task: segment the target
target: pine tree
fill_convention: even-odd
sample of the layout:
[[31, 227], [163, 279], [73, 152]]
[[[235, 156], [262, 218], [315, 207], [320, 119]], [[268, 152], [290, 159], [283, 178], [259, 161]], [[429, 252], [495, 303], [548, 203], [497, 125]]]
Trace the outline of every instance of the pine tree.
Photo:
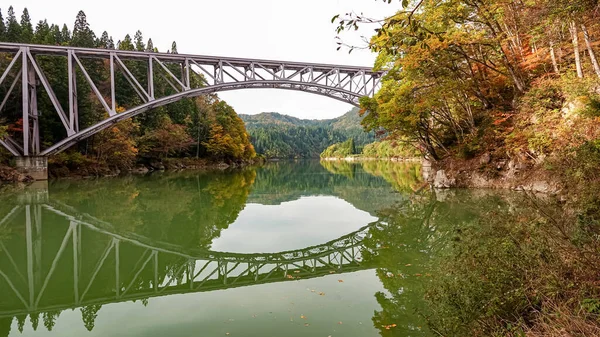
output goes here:
[[6, 32], [6, 28], [2, 14], [0, 9], [0, 41], [4, 41], [5, 39]]
[[132, 42], [131, 38], [129, 34], [127, 34], [123, 40], [118, 42], [118, 49], [121, 50], [128, 50], [132, 51], [136, 49], [135, 48]]
[[51, 33], [53, 37], [53, 44], [60, 45], [61, 41], [61, 34], [60, 29], [58, 25], [52, 24], [50, 28]]
[[12, 6], [10, 6], [8, 10], [8, 14], [6, 26], [6, 41], [11, 42], [20, 42], [21, 28], [15, 17], [14, 10]]
[[64, 45], [65, 44], [69, 44], [71, 40], [71, 33], [68, 28], [66, 24], [63, 24], [63, 26], [61, 32], [60, 43]]
[[89, 26], [86, 15], [83, 11], [79, 11], [76, 18], [73, 31], [73, 36], [71, 42], [71, 46], [86, 47], [91, 48], [95, 47], [95, 35]]
[[154, 52], [154, 48], [152, 39], [150, 38], [147, 43], [146, 50], [146, 51], [153, 52]]
[[21, 28], [21, 32], [20, 41], [24, 43], [31, 43], [33, 40], [33, 28], [31, 22], [31, 21], [27, 8], [24, 8], [21, 18], [21, 23], [20, 21]]
[[109, 49], [109, 36], [107, 32], [108, 31], [104, 31], [101, 36], [98, 42], [98, 45], [100, 48]]
[[43, 20], [43, 21], [40, 20], [36, 26], [35, 33], [34, 32], [33, 42], [37, 44], [52, 44], [54, 39], [51, 29], [47, 22], [47, 20]]
[[177, 51], [177, 45], [175, 41], [173, 41], [172, 45], [171, 50], [170, 52], [174, 54], [175, 54], [179, 53]]
[[108, 49], [115, 49], [115, 45], [112, 37], [113, 36], [109, 37], [108, 44]]
[[135, 33], [134, 37], [135, 49], [138, 51], [143, 51], [145, 50], [145, 46], [143, 42], [143, 36], [141, 31], [139, 30]]

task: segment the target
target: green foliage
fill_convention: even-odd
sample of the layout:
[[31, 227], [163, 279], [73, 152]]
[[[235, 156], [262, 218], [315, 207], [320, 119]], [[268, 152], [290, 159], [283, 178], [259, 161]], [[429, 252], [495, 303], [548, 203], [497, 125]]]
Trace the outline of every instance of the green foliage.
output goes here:
[[336, 143], [330, 146], [321, 153], [320, 156], [322, 158], [344, 158], [356, 154], [356, 148], [355, 150], [354, 140], [351, 138], [341, 143]]
[[[553, 199], [546, 202], [535, 199], [517, 197], [507, 204], [499, 200], [488, 203], [497, 207], [485, 209], [476, 221], [456, 223], [448, 235], [451, 243], [438, 250], [431, 284], [427, 288], [426, 295], [431, 311], [429, 318], [430, 325], [443, 336], [523, 336], [526, 331], [534, 336], [551, 335], [545, 329], [560, 326], [570, 333], [577, 331], [594, 331], [594, 316], [586, 314], [579, 309], [595, 310], [594, 302], [586, 299], [598, 297], [598, 289], [594, 284], [598, 281], [597, 252], [600, 245], [596, 229], [588, 228], [578, 230], [576, 225], [578, 216], [568, 209], [562, 209]], [[463, 200], [474, 208], [479, 208], [483, 201], [475, 202]], [[586, 237], [582, 241], [576, 237]]]
[[420, 154], [413, 144], [404, 141], [386, 140], [382, 140], [367, 145], [363, 148], [362, 155], [369, 158], [412, 158], [419, 157]]
[[240, 115], [245, 123], [257, 152], [263, 154], [269, 158], [318, 158], [322, 151], [332, 144], [345, 141], [350, 138], [354, 138], [356, 147], [360, 148], [374, 140], [374, 135], [363, 131], [360, 125], [360, 117], [357, 109], [352, 109], [344, 115], [334, 119], [324, 120], [306, 120], [275, 113], [263, 113], [256, 115]]

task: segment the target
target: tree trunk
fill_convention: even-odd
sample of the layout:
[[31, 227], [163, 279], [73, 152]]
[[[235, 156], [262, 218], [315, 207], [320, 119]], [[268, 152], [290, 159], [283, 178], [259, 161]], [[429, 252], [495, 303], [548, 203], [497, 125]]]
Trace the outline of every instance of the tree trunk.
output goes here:
[[578, 35], [577, 28], [574, 20], [569, 23], [569, 30], [571, 34], [574, 51], [575, 61], [576, 65], [577, 75], [579, 78], [583, 78], [583, 73], [581, 61], [580, 56], [580, 52], [578, 44]]
[[589, 55], [591, 62], [593, 66], [594, 70], [598, 77], [600, 77], [600, 67], [596, 58], [594, 52], [592, 48], [590, 39], [589, 34], [585, 25], [581, 23], [581, 28], [583, 33], [585, 42]]
[[550, 41], [550, 54], [554, 71], [557, 74], [561, 73], [559, 71], [559, 70], [554, 49], [554, 45], [553, 41]]

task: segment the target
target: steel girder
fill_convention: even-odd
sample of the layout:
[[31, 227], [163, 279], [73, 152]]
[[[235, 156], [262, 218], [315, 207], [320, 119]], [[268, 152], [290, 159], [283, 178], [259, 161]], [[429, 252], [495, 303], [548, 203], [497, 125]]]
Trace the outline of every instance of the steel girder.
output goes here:
[[[1, 139], [0, 144], [17, 156], [40, 155], [46, 156], [57, 153], [121, 120], [132, 117], [148, 110], [186, 98], [223, 91], [254, 88], [273, 88], [308, 92], [329, 97], [358, 106], [358, 99], [363, 96], [373, 96], [380, 87], [383, 73], [364, 67], [225, 57], [197, 55], [145, 52], [7, 43], [0, 43], [0, 53], [12, 54], [12, 59], [0, 78], [0, 86], [5, 80], [12, 79], [4, 96], [0, 98], [0, 114], [16, 85], [21, 84], [21, 102], [23, 125], [23, 140]], [[43, 89], [49, 98], [67, 134], [66, 138], [44, 149], [40, 144], [39, 113], [37, 107], [37, 89]], [[79, 129], [77, 93], [77, 85], [87, 85], [107, 114], [107, 118], [83, 130]], [[65, 102], [58, 99], [38, 60], [39, 56], [67, 58], [68, 98]], [[117, 113], [116, 73], [121, 73], [143, 103], [124, 112]], [[110, 83], [101, 87], [93, 81], [83, 59], [102, 59]], [[143, 76], [135, 75], [127, 64], [135, 61], [146, 65], [147, 73]], [[175, 92], [165, 95], [158, 92], [155, 79], [159, 77]], [[82, 74], [86, 83], [76, 83], [76, 73]], [[199, 79], [200, 84], [194, 87], [192, 77]]]

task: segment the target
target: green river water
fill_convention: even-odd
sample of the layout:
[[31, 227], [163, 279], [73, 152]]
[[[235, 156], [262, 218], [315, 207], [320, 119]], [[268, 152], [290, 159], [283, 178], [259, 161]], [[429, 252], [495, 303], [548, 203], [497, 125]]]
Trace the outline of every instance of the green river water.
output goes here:
[[421, 167], [415, 163], [369, 162], [352, 164], [311, 161], [269, 163], [263, 167], [219, 172], [187, 172], [78, 181], [68, 180], [50, 182], [47, 190], [7, 191], [0, 195], [0, 336], [313, 336], [317, 337], [434, 336], [427, 328], [423, 290], [431, 277], [429, 270], [451, 227], [476, 221], [488, 208], [502, 211], [506, 196], [484, 191], [457, 191], [433, 194], [421, 184]]

